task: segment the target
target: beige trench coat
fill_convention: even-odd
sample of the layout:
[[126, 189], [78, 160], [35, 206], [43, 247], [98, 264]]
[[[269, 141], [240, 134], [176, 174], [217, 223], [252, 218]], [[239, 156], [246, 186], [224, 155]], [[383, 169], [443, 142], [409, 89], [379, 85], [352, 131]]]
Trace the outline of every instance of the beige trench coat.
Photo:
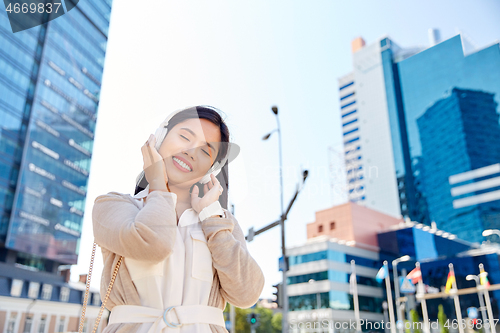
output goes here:
[[[104, 266], [101, 278], [100, 293], [103, 300], [115, 266], [120, 256], [152, 262], [159, 262], [166, 259], [171, 253], [175, 242], [177, 223], [174, 203], [171, 192], [153, 191], [148, 196], [146, 205], [141, 209], [142, 204], [128, 194], [113, 192], [97, 197], [92, 211], [93, 227], [95, 241], [101, 248]], [[264, 287], [265, 279], [262, 270], [247, 249], [244, 234], [236, 219], [228, 210], [223, 209], [227, 217], [209, 217], [201, 223], [212, 257], [215, 273], [207, 305], [224, 309], [227, 302], [239, 308], [249, 308], [257, 302]], [[141, 305], [140, 299], [126, 266], [122, 262], [106, 306], [111, 311], [115, 305]], [[135, 332], [140, 324], [118, 323], [107, 326], [104, 332], [109, 333]], [[227, 329], [217, 325], [209, 324], [213, 333], [228, 333]]]

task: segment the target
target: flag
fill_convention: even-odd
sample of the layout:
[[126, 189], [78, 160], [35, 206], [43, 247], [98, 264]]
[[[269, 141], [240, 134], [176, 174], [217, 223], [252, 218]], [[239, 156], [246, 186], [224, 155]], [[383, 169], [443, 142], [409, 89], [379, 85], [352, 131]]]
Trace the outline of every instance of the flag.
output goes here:
[[480, 271], [480, 275], [479, 273], [480, 279], [480, 283], [482, 286], [489, 287], [490, 285], [490, 284], [487, 277], [487, 273], [481, 265]]
[[411, 280], [414, 285], [418, 283], [418, 281], [422, 281], [422, 277], [420, 267], [416, 267], [416, 268], [411, 271], [411, 272], [407, 274], [406, 278]]
[[383, 281], [388, 275], [387, 267], [384, 264], [379, 270], [376, 276], [376, 279], [379, 283]]
[[351, 272], [349, 281], [350, 283], [349, 292], [350, 294], [354, 294], [355, 285], [356, 281], [356, 278], [354, 274], [352, 273]]
[[449, 293], [449, 291], [452, 287], [454, 280], [455, 282], [455, 277], [453, 272], [452, 274], [451, 270], [448, 275], [448, 276], [445, 289], [445, 293]]

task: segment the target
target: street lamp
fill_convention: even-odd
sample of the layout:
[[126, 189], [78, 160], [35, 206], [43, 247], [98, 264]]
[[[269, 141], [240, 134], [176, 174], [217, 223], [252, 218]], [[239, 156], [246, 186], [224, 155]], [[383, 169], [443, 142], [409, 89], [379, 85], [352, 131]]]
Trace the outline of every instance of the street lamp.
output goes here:
[[263, 137], [263, 140], [267, 140], [274, 131], [278, 131], [279, 147], [280, 176], [281, 207], [281, 215], [280, 220], [281, 230], [282, 252], [283, 259], [284, 263], [283, 272], [282, 270], [283, 275], [282, 296], [283, 294], [282, 322], [282, 326], [283, 332], [288, 333], [288, 322], [287, 318], [288, 310], [288, 298], [287, 294], [286, 273], [288, 269], [288, 262], [286, 257], [285, 238], [284, 214], [283, 191], [282, 163], [282, 145], [280, 125], [278, 114], [278, 110], [277, 106], [272, 106], [272, 110], [275, 116], [277, 123], [277, 128], [269, 133]]
[[[397, 267], [398, 263], [408, 261], [412, 258], [408, 255], [405, 255], [392, 261], [394, 280], [395, 294], [396, 302], [396, 306], [398, 323], [402, 322], [402, 317], [400, 305], [400, 298], [399, 283], [398, 278]], [[398, 331], [402, 333], [404, 331], [396, 324]]]
[[500, 230], [494, 229], [487, 229], [482, 232], [482, 236], [485, 237], [495, 234], [498, 234], [496, 235], [500, 236]]
[[[321, 307], [321, 303], [319, 291], [317, 294], [316, 292], [317, 298], [317, 309], [319, 310]], [[309, 279], [308, 282], [309, 283], [313, 283], [317, 281], [313, 279]]]
[[[382, 304], [382, 306], [384, 314], [384, 319], [386, 323], [388, 323], [390, 319], [389, 318], [387, 313], [388, 307], [389, 309], [388, 302], [384, 300]], [[384, 328], [384, 332], [388, 333], [387, 325]], [[392, 326], [392, 321], [391, 324]]]
[[[484, 299], [483, 300], [484, 295], [482, 290], [478, 289], [477, 294], [478, 294], [481, 311], [482, 316], [483, 320], [483, 323], [486, 323], [486, 318]], [[467, 281], [474, 280], [476, 283], [476, 288], [478, 288], [480, 284], [480, 279], [478, 276], [474, 275], [467, 275], [466, 278]], [[485, 332], [488, 333], [490, 332], [489, 327], [485, 326]]]
[[[321, 326], [320, 321], [319, 310], [321, 307], [320, 294], [318, 293], [320, 292], [316, 293], [317, 310], [317, 314], [318, 326]], [[310, 279], [309, 278], [308, 283], [312, 283], [317, 282], [313, 279]]]

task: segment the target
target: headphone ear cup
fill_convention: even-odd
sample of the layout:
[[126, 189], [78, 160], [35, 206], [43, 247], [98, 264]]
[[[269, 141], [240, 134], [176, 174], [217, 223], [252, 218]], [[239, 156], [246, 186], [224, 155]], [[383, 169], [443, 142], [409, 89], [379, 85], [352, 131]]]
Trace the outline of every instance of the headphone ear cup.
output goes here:
[[169, 130], [165, 127], [161, 127], [157, 129], [154, 136], [156, 136], [155, 137], [156, 142], [155, 147], [158, 151], [164, 139], [165, 138], [168, 131]]
[[205, 184], [209, 182], [211, 180], [210, 175], [211, 174], [209, 174], [205, 175], [199, 182], [202, 184]]

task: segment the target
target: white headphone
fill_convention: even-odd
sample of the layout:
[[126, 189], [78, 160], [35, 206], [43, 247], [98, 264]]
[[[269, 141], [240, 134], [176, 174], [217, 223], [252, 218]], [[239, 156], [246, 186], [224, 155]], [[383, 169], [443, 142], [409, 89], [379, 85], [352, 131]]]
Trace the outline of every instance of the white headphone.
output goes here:
[[[171, 118], [180, 112], [185, 111], [197, 111], [196, 106], [193, 106], [177, 110], [171, 113], [159, 126], [154, 134], [156, 141], [155, 149], [159, 150], [162, 143], [166, 136], [168, 131], [167, 126]], [[207, 173], [199, 182], [205, 184], [211, 181], [211, 174], [217, 176], [228, 159], [229, 155], [230, 157], [229, 151], [231, 147], [239, 147], [232, 145], [228, 145], [228, 150], [225, 157], [220, 161], [215, 162], [212, 166]], [[145, 175], [143, 170], [138, 176], [136, 180], [136, 185], [140, 185], [145, 182]], [[218, 112], [220, 111], [212, 107], [203, 105], [203, 107], [212, 109]], [[146, 186], [140, 186], [144, 188]], [[236, 151], [236, 156], [238, 153]]]

